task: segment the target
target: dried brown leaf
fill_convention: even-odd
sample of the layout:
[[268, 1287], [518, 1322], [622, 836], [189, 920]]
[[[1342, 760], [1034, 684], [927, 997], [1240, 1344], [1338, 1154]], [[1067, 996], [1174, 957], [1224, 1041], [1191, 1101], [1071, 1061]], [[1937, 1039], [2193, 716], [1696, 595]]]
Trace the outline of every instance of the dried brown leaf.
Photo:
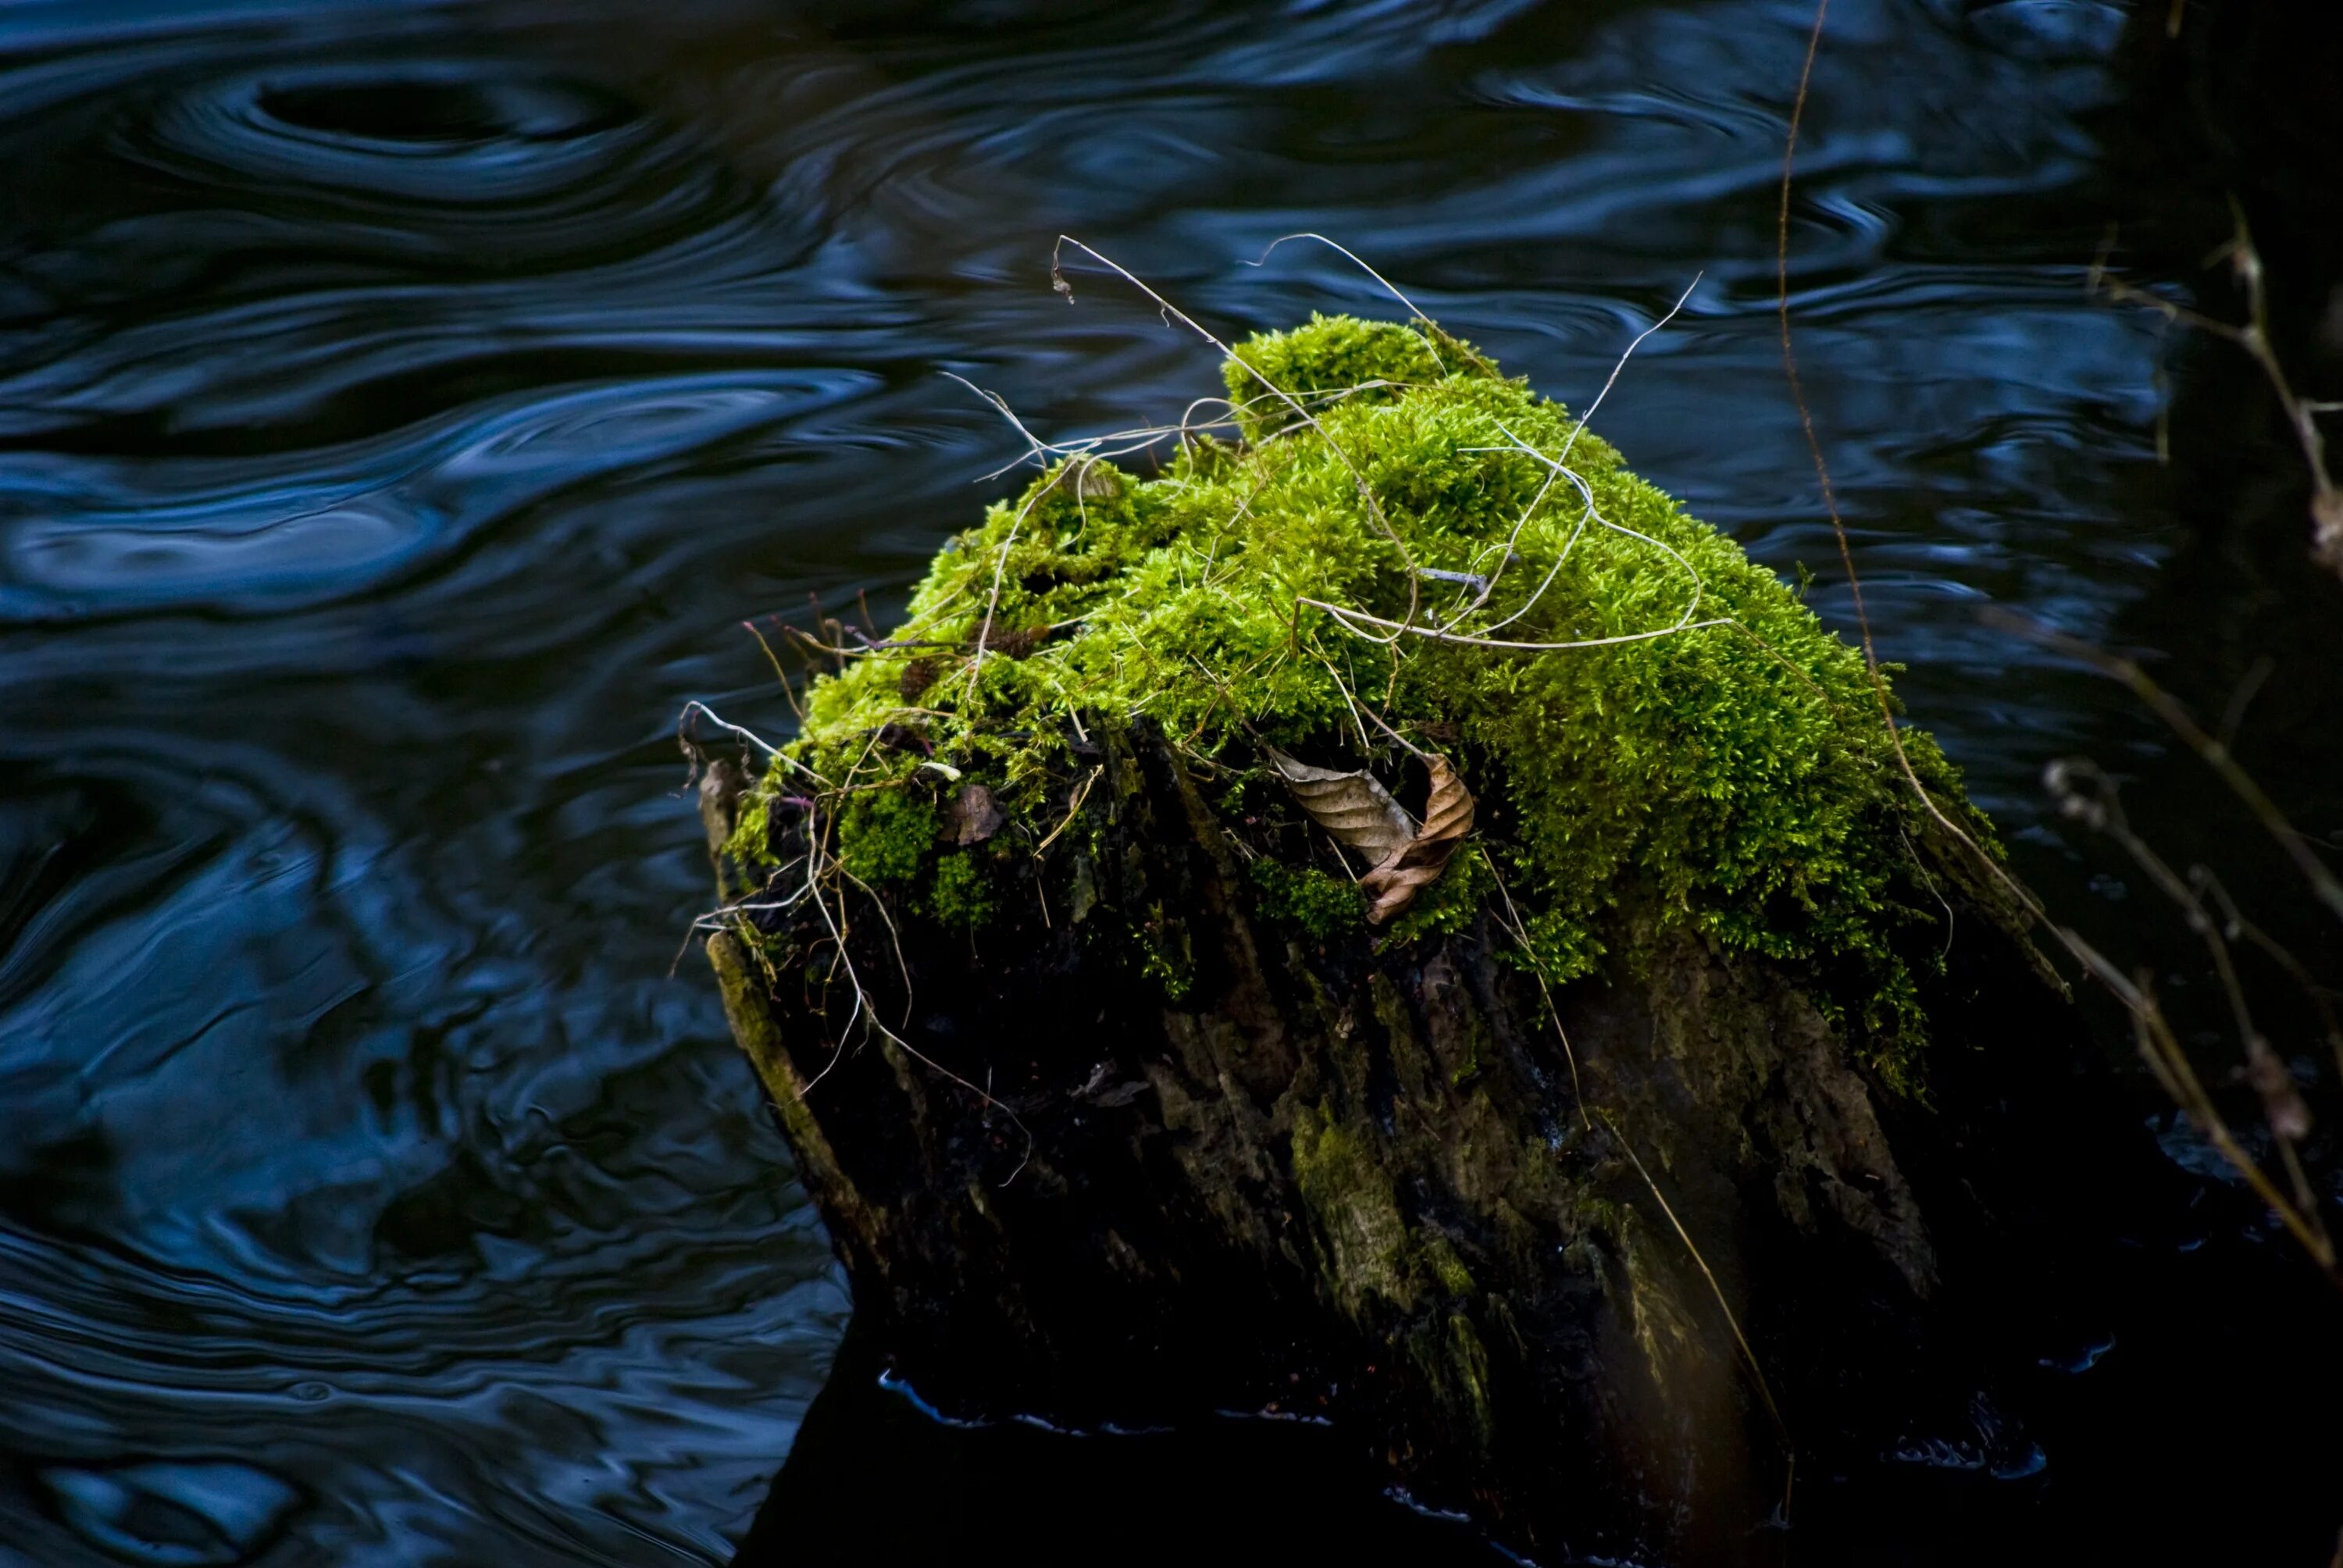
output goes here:
[[954, 842], [963, 847], [979, 843], [993, 836], [1006, 822], [1005, 813], [1001, 809], [989, 788], [981, 784], [971, 783], [963, 787], [955, 797], [950, 814], [950, 826]]
[[1474, 799], [1445, 758], [1428, 758], [1431, 786], [1423, 829], [1361, 879], [1361, 886], [1373, 899], [1367, 917], [1371, 924], [1380, 925], [1402, 914], [1413, 901], [1418, 890], [1436, 880], [1470, 831], [1474, 819]]
[[1305, 811], [1338, 842], [1365, 853], [1372, 862], [1380, 863], [1391, 858], [1415, 838], [1415, 826], [1403, 809], [1373, 776], [1364, 770], [1343, 772], [1303, 764], [1275, 747], [1265, 747], [1266, 754]]

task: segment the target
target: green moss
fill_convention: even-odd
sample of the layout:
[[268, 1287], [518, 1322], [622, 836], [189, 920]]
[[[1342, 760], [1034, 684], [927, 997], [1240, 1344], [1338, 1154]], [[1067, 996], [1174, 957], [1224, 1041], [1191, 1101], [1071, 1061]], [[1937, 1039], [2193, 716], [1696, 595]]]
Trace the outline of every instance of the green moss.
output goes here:
[[1254, 859], [1247, 872], [1257, 892], [1256, 911], [1264, 918], [1287, 923], [1322, 941], [1363, 928], [1366, 901], [1355, 882], [1332, 876], [1312, 866], [1291, 868], [1267, 858]]
[[777, 863], [772, 846], [771, 811], [775, 797], [770, 788], [749, 790], [743, 799], [732, 834], [724, 847], [724, 855], [743, 867], [768, 868]]
[[1323, 1104], [1298, 1111], [1291, 1143], [1295, 1184], [1310, 1208], [1326, 1248], [1329, 1273], [1346, 1310], [1356, 1317], [1377, 1297], [1405, 1310], [1412, 1309], [1419, 1292], [1414, 1245], [1384, 1165], [1358, 1133]]
[[990, 921], [996, 908], [991, 886], [975, 852], [961, 852], [943, 857], [937, 869], [927, 898], [928, 911], [945, 925], [969, 930], [979, 929]]
[[1296, 332], [1259, 335], [1237, 347], [1237, 359], [1223, 366], [1223, 379], [1239, 411], [1240, 427], [1249, 442], [1299, 424], [1300, 415], [1280, 392], [1312, 408], [1327, 395], [1358, 387], [1357, 399], [1389, 400], [1401, 388], [1379, 384], [1430, 383], [1445, 375], [1443, 357], [1431, 337], [1405, 325], [1314, 314], [1309, 326]]
[[[1900, 781], [1864, 663], [1770, 573], [1626, 467], [1614, 449], [1468, 347], [1430, 327], [1322, 317], [1239, 346], [1242, 360], [1308, 406], [1313, 425], [1237, 366], [1227, 367], [1247, 445], [1192, 439], [1146, 480], [1080, 458], [1052, 467], [946, 548], [912, 597], [902, 637], [947, 646], [860, 658], [815, 683], [791, 759], [820, 779], [775, 771], [763, 790], [818, 797], [856, 874], [900, 883], [955, 879], [926, 902], [980, 920], [967, 857], [938, 854], [915, 819], [934, 808], [938, 762], [987, 785], [1034, 843], [1054, 828], [1089, 760], [1074, 754], [1074, 718], [1092, 731], [1151, 723], [1212, 770], [1224, 816], [1262, 820], [1255, 844], [1282, 867], [1252, 874], [1261, 911], [1332, 940], [1350, 917], [1299, 849], [1307, 829], [1260, 758], [1262, 739], [1332, 764], [1374, 767], [1396, 789], [1423, 771], [1379, 736], [1363, 751], [1354, 700], [1453, 763], [1481, 805], [1475, 843], [1397, 924], [1399, 940], [1462, 928], [1503, 877], [1529, 939], [1521, 960], [1556, 982], [1636, 959], [1657, 933], [1687, 928], [1720, 946], [1829, 971], [1875, 1063], [1908, 1082], [1920, 1030], [1912, 964], [1935, 962], [1926, 939], [1899, 954], [1898, 933], [1938, 919], [1909, 849], [1935, 831]], [[1507, 649], [1403, 633], [1388, 647], [1298, 599], [1513, 642], [1596, 645]], [[1923, 734], [1905, 730], [1914, 766], [1960, 811], [1956, 777]], [[1180, 984], [1183, 937], [1168, 931], [1138, 942], [1141, 964]], [[1576, 481], [1561, 481], [1521, 444], [1567, 459]], [[1423, 569], [1494, 579], [1477, 610], [1473, 589]], [[930, 685], [904, 681], [913, 656], [940, 671]]]
[[1419, 1253], [1428, 1271], [1454, 1298], [1468, 1299], [1475, 1293], [1475, 1283], [1472, 1275], [1447, 1240], [1436, 1232], [1426, 1231], [1419, 1241]]
[[1428, 936], [1450, 934], [1465, 929], [1476, 915], [1483, 900], [1493, 894], [1494, 885], [1478, 845], [1467, 844], [1453, 857], [1441, 879], [1419, 894], [1408, 910], [1390, 925], [1391, 940], [1395, 942], [1409, 941]]
[[1461, 1313], [1452, 1313], [1448, 1320], [1447, 1368], [1472, 1416], [1476, 1435], [1484, 1450], [1494, 1441], [1495, 1428], [1489, 1391], [1490, 1371], [1486, 1349], [1470, 1319]]
[[[844, 869], [872, 884], [911, 881], [928, 866], [939, 834], [935, 804], [916, 783], [848, 796], [838, 817], [836, 852]], [[950, 866], [939, 870], [938, 886], [940, 893], [942, 876]]]
[[1446, 1235], [1429, 1225], [1410, 1225], [1372, 1131], [1322, 1102], [1298, 1108], [1290, 1146], [1294, 1182], [1311, 1213], [1324, 1251], [1327, 1271], [1344, 1310], [1358, 1317], [1380, 1302], [1411, 1313], [1424, 1300], [1470, 1302], [1480, 1295], [1474, 1278]]
[[1141, 976], [1160, 983], [1167, 998], [1175, 1002], [1185, 999], [1193, 986], [1193, 960], [1185, 926], [1167, 917], [1161, 906], [1151, 906], [1133, 931]]
[[1481, 1050], [1486, 1037], [1487, 1028], [1485, 1020], [1476, 1014], [1467, 1014], [1462, 1031], [1462, 1050], [1455, 1052], [1449, 1071], [1450, 1087], [1461, 1087], [1473, 1079], [1481, 1070]]

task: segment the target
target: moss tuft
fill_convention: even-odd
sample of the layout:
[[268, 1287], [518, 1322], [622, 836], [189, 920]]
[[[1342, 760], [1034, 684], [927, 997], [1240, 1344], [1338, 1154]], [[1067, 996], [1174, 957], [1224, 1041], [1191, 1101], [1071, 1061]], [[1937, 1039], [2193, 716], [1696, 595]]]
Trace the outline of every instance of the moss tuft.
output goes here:
[[1420, 1241], [1420, 1255], [1427, 1271], [1452, 1297], [1463, 1300], [1473, 1298], [1476, 1293], [1474, 1279], [1447, 1240], [1437, 1232], [1426, 1231]]
[[1292, 332], [1256, 336], [1238, 347], [1235, 360], [1223, 365], [1223, 379], [1239, 411], [1240, 427], [1248, 441], [1257, 442], [1296, 423], [1299, 417], [1286, 396], [1312, 407], [1328, 394], [1350, 393], [1350, 400], [1389, 401], [1407, 385], [1429, 383], [1444, 377], [1443, 360], [1434, 341], [1408, 325], [1314, 314], [1309, 326]]
[[972, 932], [990, 921], [996, 907], [990, 883], [977, 855], [972, 851], [943, 856], [933, 879], [927, 900], [928, 911], [942, 924]]
[[915, 783], [848, 796], [838, 819], [836, 852], [842, 869], [870, 884], [910, 882], [918, 877], [931, 859], [938, 834], [938, 819], [933, 801]]
[[[1328, 765], [1373, 768], [1396, 790], [1423, 770], [1357, 717], [1360, 706], [1454, 764], [1480, 806], [1474, 843], [1399, 923], [1398, 940], [1462, 929], [1503, 880], [1529, 938], [1520, 960], [1554, 983], [1636, 959], [1663, 930], [1687, 927], [1718, 946], [1823, 970], [1890, 1081], [1911, 1083], [1921, 1030], [1914, 967], [1933, 963], [1934, 941], [1899, 940], [1938, 918], [1910, 848], [1933, 831], [1898, 778], [1864, 663], [1779, 580], [1627, 467], [1611, 447], [1463, 344], [1429, 327], [1324, 317], [1240, 345], [1240, 358], [1311, 408], [1314, 427], [1235, 364], [1227, 367], [1246, 444], [1189, 439], [1147, 480], [1081, 457], [1054, 466], [945, 548], [912, 597], [901, 638], [928, 646], [858, 658], [813, 685], [792, 759], [821, 780], [774, 771], [761, 793], [820, 796], [850, 869], [903, 887], [940, 917], [979, 925], [997, 900], [978, 896], [984, 859], [936, 851], [936, 763], [987, 786], [1029, 844], [1056, 827], [1094, 754], [1081, 736], [1150, 724], [1198, 761], [1212, 802], [1274, 868], [1252, 873], [1260, 911], [1330, 941], [1356, 928], [1339, 882], [1309, 867], [1310, 829], [1261, 759], [1264, 740]], [[1515, 643], [1596, 644], [1559, 648], [1493, 648], [1403, 633], [1390, 645], [1356, 635], [1303, 598]], [[1924, 735], [1906, 729], [1906, 748], [1929, 787], [1961, 810], [1956, 776]], [[1188, 972], [1179, 932], [1140, 941], [1141, 961], [1177, 988]], [[1519, 447], [1568, 458], [1568, 481]]]
[[1264, 918], [1288, 924], [1322, 941], [1364, 928], [1366, 900], [1355, 882], [1332, 876], [1312, 866], [1288, 867], [1274, 859], [1260, 859], [1252, 861], [1248, 873], [1257, 892], [1256, 911]]
[[1477, 845], [1468, 843], [1453, 857], [1441, 879], [1421, 892], [1406, 912], [1390, 924], [1390, 940], [1395, 943], [1463, 930], [1473, 920], [1484, 900], [1493, 895], [1495, 887]]

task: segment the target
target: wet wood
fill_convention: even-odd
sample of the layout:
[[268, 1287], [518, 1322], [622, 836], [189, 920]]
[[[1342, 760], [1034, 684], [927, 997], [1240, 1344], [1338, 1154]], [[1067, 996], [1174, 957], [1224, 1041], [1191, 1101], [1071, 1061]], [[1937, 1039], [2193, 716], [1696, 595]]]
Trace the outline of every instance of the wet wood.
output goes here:
[[1944, 1326], [1992, 1291], [2029, 1178], [1966, 1155], [2055, 1111], [2009, 1093], [2072, 1020], [1995, 920], [1968, 909], [1949, 974], [1926, 997], [1937, 1026], [1931, 1107], [1890, 1094], [1866, 1074], [1814, 982], [1679, 936], [1656, 943], [1633, 977], [1578, 983], [1545, 999], [1487, 914], [1457, 935], [1393, 945], [1364, 930], [1326, 944], [1257, 915], [1239, 848], [1169, 749], [1108, 738], [1081, 832], [1005, 873], [1015, 900], [973, 937], [898, 910], [901, 967], [880, 920], [848, 903], [855, 967], [896, 1039], [837, 1040], [847, 1010], [825, 924], [799, 909], [763, 935], [769, 971], [731, 934], [709, 942], [735, 1032], [756, 1062], [852, 1282], [859, 1326], [930, 1399], [962, 1413], [1037, 1412], [1064, 1425], [1139, 1424], [1220, 1408], [1332, 1422], [1392, 1483], [1429, 1505], [1464, 1510], [1523, 1551], [1646, 1553], [1704, 1562], [1774, 1561], [1780, 1542], [1758, 1526], [1781, 1505], [1793, 1440], [1812, 1463], [1875, 1444], [1917, 1408], [1974, 1397], [1973, 1360]]

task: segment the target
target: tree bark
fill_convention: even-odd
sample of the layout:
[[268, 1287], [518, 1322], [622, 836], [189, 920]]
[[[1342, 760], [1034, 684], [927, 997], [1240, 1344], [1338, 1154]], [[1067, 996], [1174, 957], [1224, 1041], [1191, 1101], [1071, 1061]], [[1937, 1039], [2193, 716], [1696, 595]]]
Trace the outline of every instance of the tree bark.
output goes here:
[[[1102, 736], [1082, 826], [1040, 854], [993, 859], [1001, 905], [974, 935], [897, 909], [890, 930], [856, 889], [818, 918], [804, 902], [708, 943], [733, 1030], [762, 1077], [851, 1282], [859, 1322], [926, 1398], [961, 1412], [1036, 1412], [1073, 1427], [1148, 1422], [1214, 1408], [1332, 1422], [1413, 1499], [1471, 1513], [1502, 1540], [1537, 1555], [1606, 1553], [1696, 1562], [1773, 1561], [1780, 1538], [1756, 1527], [1785, 1505], [1793, 1439], [1807, 1464], [1877, 1442], [1916, 1402], [1968, 1397], [1976, 1385], [1946, 1322], [1994, 1261], [2025, 1179], [1963, 1151], [2030, 1136], [2013, 1060], [2066, 1026], [2024, 948], [1927, 845], [1956, 920], [1948, 974], [1929, 982], [1931, 1105], [1890, 1094], [1860, 1064], [1839, 1010], [1811, 976], [1675, 935], [1652, 938], [1612, 975], [1543, 993], [1488, 910], [1456, 934], [1380, 946], [1365, 930], [1325, 942], [1257, 912], [1240, 843], [1171, 746], [1145, 735]], [[852, 1004], [830, 929], [835, 921], [886, 1035], [840, 1043]]]

